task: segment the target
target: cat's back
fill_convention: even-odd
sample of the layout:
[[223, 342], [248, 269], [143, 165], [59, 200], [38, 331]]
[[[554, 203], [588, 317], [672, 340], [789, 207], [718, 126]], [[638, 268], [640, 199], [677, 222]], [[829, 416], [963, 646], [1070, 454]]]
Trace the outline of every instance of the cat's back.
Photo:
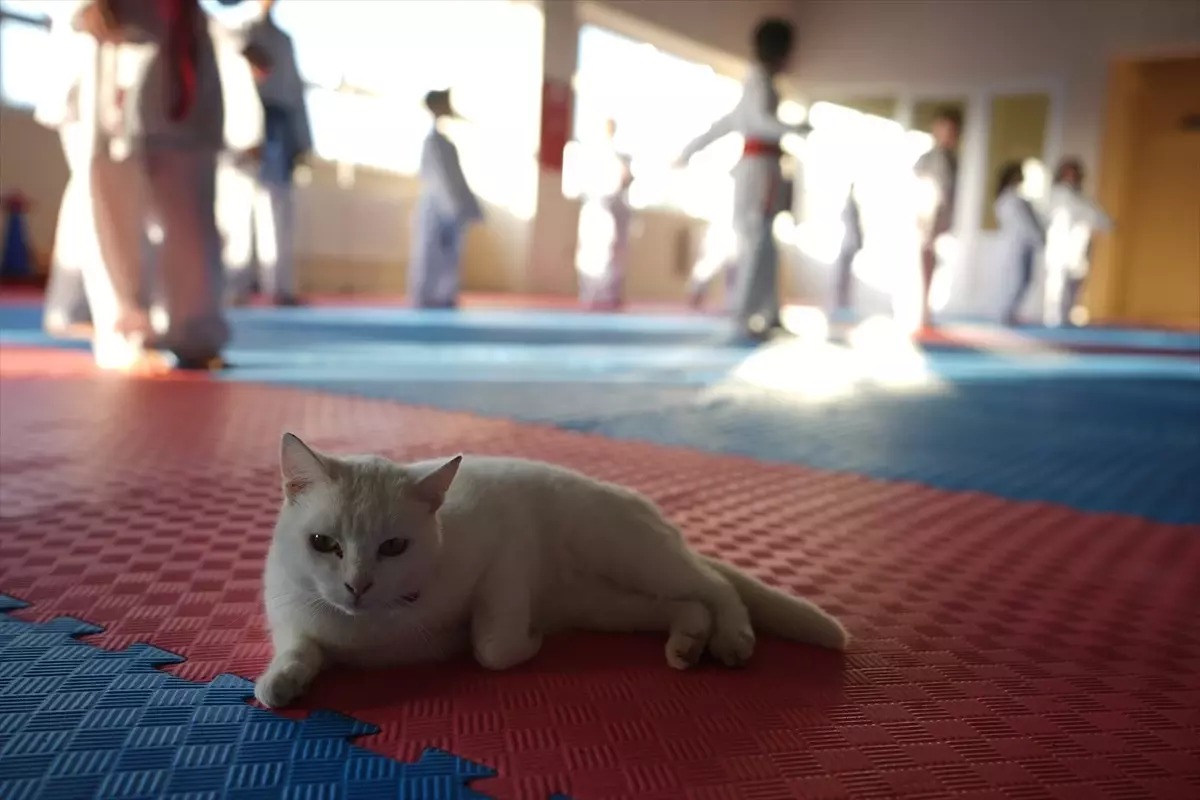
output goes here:
[[[474, 494], [506, 497], [515, 494], [526, 498], [550, 493], [559, 494], [603, 490], [604, 484], [573, 470], [546, 462], [513, 457], [466, 455], [463, 460], [451, 489], [449, 500], [453, 499], [457, 488], [463, 494]], [[430, 468], [439, 462], [430, 462]]]
[[[534, 514], [540, 517], [553, 516], [560, 513], [580, 513], [592, 506], [612, 503], [630, 495], [627, 490], [592, 478], [574, 470], [546, 462], [510, 457], [466, 455], [446, 497], [445, 513], [450, 516], [483, 515], [498, 518], [524, 517]], [[443, 461], [437, 460], [414, 465], [416, 471], [434, 468]]]

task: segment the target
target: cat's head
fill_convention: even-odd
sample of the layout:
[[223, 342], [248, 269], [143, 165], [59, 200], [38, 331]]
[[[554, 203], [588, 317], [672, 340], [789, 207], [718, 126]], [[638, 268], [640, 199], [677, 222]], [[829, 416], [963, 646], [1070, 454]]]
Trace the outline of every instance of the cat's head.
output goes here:
[[316, 452], [291, 433], [283, 435], [280, 455], [284, 500], [275, 532], [274, 553], [291, 582], [314, 593], [321, 600], [347, 614], [397, 610], [420, 602], [420, 594], [434, 571], [441, 546], [441, 533], [436, 516], [461, 462], [461, 455], [424, 474], [413, 474], [408, 468], [376, 456], [337, 458]]

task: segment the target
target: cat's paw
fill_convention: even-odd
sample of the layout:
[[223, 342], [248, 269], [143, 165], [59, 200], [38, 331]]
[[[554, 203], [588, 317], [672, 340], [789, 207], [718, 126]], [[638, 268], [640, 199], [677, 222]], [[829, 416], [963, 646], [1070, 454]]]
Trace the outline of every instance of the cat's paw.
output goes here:
[[739, 667], [747, 664], [754, 652], [756, 639], [752, 628], [748, 625], [743, 626], [723, 627], [719, 626], [708, 644], [709, 652], [726, 667]]
[[691, 632], [677, 631], [671, 633], [665, 647], [666, 661], [670, 667], [680, 670], [686, 670], [696, 665], [703, 654], [707, 642], [704, 636]]
[[696, 665], [702, 656], [711, 632], [711, 616], [707, 608], [699, 603], [686, 603], [679, 607], [675, 616], [665, 648], [665, 654], [668, 665], [675, 669], [684, 670]]
[[263, 705], [269, 708], [279, 708], [287, 705], [300, 696], [307, 688], [313, 677], [310, 670], [304, 665], [298, 662], [290, 662], [279, 666], [273, 665], [255, 682], [255, 698]]
[[542, 642], [541, 635], [527, 635], [519, 637], [509, 637], [493, 636], [474, 642], [473, 649], [476, 661], [486, 669], [498, 671], [509, 669], [533, 658], [540, 649]]

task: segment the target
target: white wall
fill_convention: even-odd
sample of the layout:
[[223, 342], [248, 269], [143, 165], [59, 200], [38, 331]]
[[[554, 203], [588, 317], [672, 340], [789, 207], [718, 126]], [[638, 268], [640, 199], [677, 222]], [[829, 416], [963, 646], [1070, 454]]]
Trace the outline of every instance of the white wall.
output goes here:
[[991, 94], [1026, 91], [1049, 92], [1053, 102], [1045, 159], [1049, 163], [1068, 153], [1082, 158], [1090, 168], [1094, 188], [1103, 127], [1108, 69], [1113, 59], [1200, 50], [1200, 3], [1181, 0], [891, 0], [797, 0], [801, 38], [794, 79], [808, 95], [895, 95], [901, 98], [967, 96], [970, 100], [964, 141], [958, 231], [964, 259], [957, 266], [954, 311], [996, 315], [1007, 287], [988, 267], [991, 236], [979, 229], [985, 177], [987, 107]]

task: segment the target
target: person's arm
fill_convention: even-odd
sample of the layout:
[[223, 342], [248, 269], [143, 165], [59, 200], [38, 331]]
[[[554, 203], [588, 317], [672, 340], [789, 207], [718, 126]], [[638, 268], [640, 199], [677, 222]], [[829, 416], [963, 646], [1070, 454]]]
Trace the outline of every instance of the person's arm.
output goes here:
[[441, 136], [434, 136], [430, 143], [431, 148], [429, 164], [434, 185], [433, 190], [440, 195], [449, 206], [455, 217], [462, 222], [472, 222], [482, 218], [482, 212], [477, 199], [466, 182], [456, 148], [449, 140]]
[[763, 72], [755, 70], [748, 78], [743, 87], [743, 93], [734, 109], [714, 122], [710, 128], [687, 145], [680, 158], [680, 163], [686, 163], [694, 155], [729, 133], [739, 132], [751, 138], [761, 138], [769, 140], [777, 140], [788, 134], [805, 136], [813, 129], [806, 123], [795, 125], [785, 123], [779, 119], [770, 99], [770, 78]]
[[304, 158], [311, 152], [313, 145], [311, 126], [307, 104], [306, 90], [296, 61], [294, 44], [289, 36], [284, 57], [280, 66], [285, 71], [286, 90], [296, 151], [295, 156], [296, 160]]
[[1113, 219], [1098, 204], [1079, 193], [1073, 194], [1073, 200], [1077, 205], [1076, 215], [1085, 218], [1092, 230], [1102, 232], [1112, 231], [1113, 225]]
[[678, 161], [685, 163], [695, 155], [709, 146], [713, 143], [736, 130], [735, 121], [736, 108], [714, 122], [709, 129], [691, 141], [683, 150]]
[[1046, 238], [1045, 226], [1032, 205], [1027, 199], [1019, 196], [1015, 197], [1017, 208], [1014, 220], [1023, 236], [1040, 245], [1044, 246]]
[[119, 42], [124, 39], [111, 0], [74, 0], [75, 6], [68, 16], [72, 29], [90, 35], [100, 42]]

